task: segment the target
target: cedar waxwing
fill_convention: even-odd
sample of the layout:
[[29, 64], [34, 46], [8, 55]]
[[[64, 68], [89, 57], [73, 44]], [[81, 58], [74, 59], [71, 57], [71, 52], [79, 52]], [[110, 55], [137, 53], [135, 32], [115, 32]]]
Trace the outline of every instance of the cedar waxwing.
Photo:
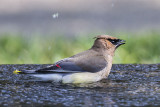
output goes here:
[[16, 70], [12, 73], [17, 74], [30, 74], [33, 76], [41, 78], [42, 80], [46, 80], [58, 82], [67, 83], [87, 83], [96, 82], [108, 77], [109, 74], [112, 66], [112, 61], [114, 54], [115, 51], [120, 45], [125, 44], [125, 41], [108, 35], [100, 35], [95, 37], [96, 39], [93, 45], [90, 49], [83, 52], [77, 54], [68, 58], [66, 58], [57, 62], [54, 64], [46, 68], [35, 70], [24, 70], [20, 71]]

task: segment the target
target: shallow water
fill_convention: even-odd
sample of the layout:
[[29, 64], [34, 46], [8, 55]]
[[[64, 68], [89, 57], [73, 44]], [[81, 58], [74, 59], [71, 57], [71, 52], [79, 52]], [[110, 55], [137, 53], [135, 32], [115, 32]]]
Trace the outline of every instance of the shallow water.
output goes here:
[[93, 107], [102, 106], [156, 106], [160, 106], [160, 64], [140, 65], [124, 64], [126, 65], [114, 65], [110, 74], [108, 78], [99, 82], [90, 84], [77, 84], [77, 85], [48, 82], [39, 81], [34, 79], [34, 78], [27, 75], [12, 75], [12, 71], [16, 69], [39, 69], [48, 65], [0, 65], [0, 106], [36, 106], [40, 107], [45, 105], [48, 106], [54, 106], [58, 107], [65, 106], [84, 106], [88, 107], [89, 106]]

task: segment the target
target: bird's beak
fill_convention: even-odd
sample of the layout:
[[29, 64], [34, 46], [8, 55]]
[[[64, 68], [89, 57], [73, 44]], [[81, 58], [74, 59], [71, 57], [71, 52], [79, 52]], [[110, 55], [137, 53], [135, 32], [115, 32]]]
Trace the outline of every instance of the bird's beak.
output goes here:
[[119, 40], [118, 44], [117, 42], [116, 48], [117, 48], [122, 45], [125, 44], [126, 41], [124, 40]]

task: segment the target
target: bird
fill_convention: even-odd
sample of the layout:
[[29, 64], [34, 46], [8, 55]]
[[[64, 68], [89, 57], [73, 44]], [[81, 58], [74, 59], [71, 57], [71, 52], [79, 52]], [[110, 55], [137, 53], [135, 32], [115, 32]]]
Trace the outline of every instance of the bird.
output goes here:
[[115, 51], [118, 47], [124, 44], [125, 44], [126, 41], [112, 36], [106, 35], [99, 35], [93, 38], [95, 39], [95, 40], [91, 48], [85, 51], [79, 53], [70, 57], [66, 58], [63, 59], [51, 65], [41, 69], [33, 70], [16, 70], [12, 72], [15, 74], [29, 74], [32, 76], [37, 77], [43, 80], [48, 81], [61, 82], [65, 84], [66, 83], [90, 83], [97, 82], [108, 77], [109, 74], [112, 66], [112, 62]]

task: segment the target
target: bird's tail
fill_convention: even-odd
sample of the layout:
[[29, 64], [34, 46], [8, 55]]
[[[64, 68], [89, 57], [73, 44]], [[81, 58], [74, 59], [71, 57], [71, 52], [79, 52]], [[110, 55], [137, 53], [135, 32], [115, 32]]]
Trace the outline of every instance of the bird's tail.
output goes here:
[[40, 80], [49, 81], [53, 81], [60, 82], [61, 81], [63, 76], [62, 75], [64, 74], [57, 74], [59, 73], [53, 74], [55, 72], [51, 73], [49, 72], [51, 71], [47, 72], [47, 71], [43, 73], [44, 72], [38, 72], [35, 70], [20, 70], [22, 71], [18, 70], [16, 70], [12, 72], [14, 73], [12, 74], [30, 74], [28, 75], [32, 76], [42, 79]]
[[41, 69], [37, 70], [17, 70], [13, 71], [13, 74], [53, 74], [57, 73], [62, 74], [75, 73], [81, 72], [79, 71], [75, 71], [61, 70], [62, 69], [58, 70], [60, 69], [54, 70], [50, 70]]
[[20, 70], [22, 71], [18, 70], [13, 71], [13, 74], [36, 74], [35, 70]]

